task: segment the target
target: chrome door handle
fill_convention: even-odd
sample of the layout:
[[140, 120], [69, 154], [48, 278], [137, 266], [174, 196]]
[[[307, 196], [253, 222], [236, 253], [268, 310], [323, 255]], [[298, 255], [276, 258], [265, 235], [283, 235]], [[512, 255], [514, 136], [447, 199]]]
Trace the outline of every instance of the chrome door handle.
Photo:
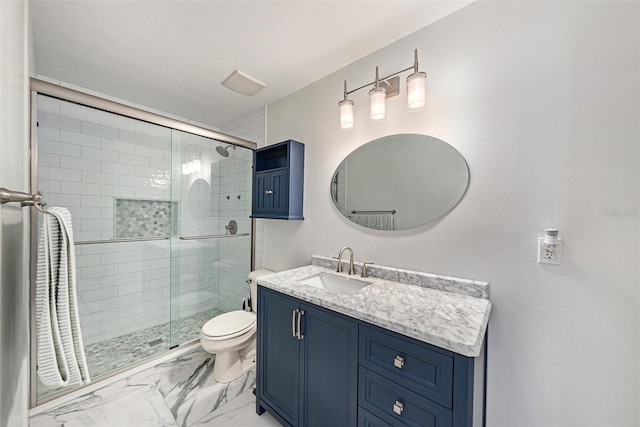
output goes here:
[[297, 338], [296, 327], [296, 315], [298, 310], [296, 309], [294, 310], [292, 310], [292, 334], [294, 338]]
[[304, 339], [304, 335], [301, 332], [301, 319], [304, 314], [304, 311], [302, 310], [297, 310], [298, 312], [298, 316], [297, 327], [298, 339], [300, 340]]
[[398, 356], [395, 357], [394, 362], [394, 366], [397, 368], [402, 369], [404, 365], [404, 359], [403, 357], [398, 355]]
[[401, 402], [397, 401], [396, 401], [393, 407], [393, 411], [398, 415], [401, 415], [403, 411], [403, 405]]

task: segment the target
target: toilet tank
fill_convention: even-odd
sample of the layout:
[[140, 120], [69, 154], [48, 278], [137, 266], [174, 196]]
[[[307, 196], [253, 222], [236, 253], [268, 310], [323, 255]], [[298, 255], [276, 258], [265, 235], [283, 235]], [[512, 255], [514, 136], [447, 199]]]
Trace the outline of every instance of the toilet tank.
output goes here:
[[252, 311], [257, 312], [257, 279], [264, 276], [269, 275], [275, 272], [264, 269], [260, 269], [262, 270], [251, 271], [248, 277], [248, 282], [250, 286], [251, 303], [251, 307]]

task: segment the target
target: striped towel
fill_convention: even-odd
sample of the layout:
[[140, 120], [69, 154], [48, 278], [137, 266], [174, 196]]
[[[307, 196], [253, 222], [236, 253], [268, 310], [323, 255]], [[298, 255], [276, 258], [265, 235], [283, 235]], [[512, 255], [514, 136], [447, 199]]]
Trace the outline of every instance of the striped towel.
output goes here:
[[393, 215], [390, 213], [381, 213], [379, 214], [353, 214], [349, 216], [354, 222], [365, 227], [370, 228], [381, 230], [394, 230]]
[[70, 213], [66, 208], [48, 208], [49, 215], [44, 215], [40, 238], [37, 263], [36, 288], [37, 372], [42, 383], [47, 386], [59, 388], [69, 385], [87, 384], [90, 380], [81, 332], [76, 292], [76, 271], [75, 251]]

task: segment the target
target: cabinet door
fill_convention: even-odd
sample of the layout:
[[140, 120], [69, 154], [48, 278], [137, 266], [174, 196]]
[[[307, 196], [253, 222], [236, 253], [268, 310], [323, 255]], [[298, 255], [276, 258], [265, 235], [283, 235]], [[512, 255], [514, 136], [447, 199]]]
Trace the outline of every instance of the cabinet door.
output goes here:
[[292, 333], [292, 318], [294, 310], [299, 307], [299, 302], [283, 295], [267, 291], [259, 286], [258, 323], [258, 355], [259, 361], [258, 383], [260, 399], [273, 408], [287, 422], [292, 425], [299, 425], [300, 356], [300, 342]]
[[261, 172], [259, 173], [255, 173], [254, 177], [253, 200], [253, 207], [252, 205], [253, 214], [261, 214], [268, 213], [270, 208], [271, 196], [268, 192], [271, 188], [271, 177], [269, 172]]
[[288, 169], [280, 169], [270, 173], [271, 189], [272, 193], [268, 194], [271, 196], [270, 205], [270, 214], [279, 214], [286, 215], [288, 212], [288, 201], [289, 197], [288, 186]]
[[302, 303], [300, 308], [304, 311], [302, 329], [304, 337], [301, 341], [302, 373], [302, 415], [301, 425], [322, 427], [331, 426], [355, 426], [357, 422], [357, 376], [358, 326], [355, 322], [322, 309], [316, 308]]

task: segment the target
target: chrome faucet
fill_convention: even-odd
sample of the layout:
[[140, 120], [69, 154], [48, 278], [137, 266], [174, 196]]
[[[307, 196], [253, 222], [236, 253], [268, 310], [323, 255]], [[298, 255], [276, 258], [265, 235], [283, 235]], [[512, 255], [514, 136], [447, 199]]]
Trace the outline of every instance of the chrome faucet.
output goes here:
[[349, 247], [344, 247], [339, 251], [337, 271], [336, 269], [336, 271], [340, 273], [343, 272], [342, 263], [342, 257], [344, 250], [348, 250], [350, 255], [349, 270], [348, 274], [350, 275], [354, 274], [354, 259], [353, 250]]

